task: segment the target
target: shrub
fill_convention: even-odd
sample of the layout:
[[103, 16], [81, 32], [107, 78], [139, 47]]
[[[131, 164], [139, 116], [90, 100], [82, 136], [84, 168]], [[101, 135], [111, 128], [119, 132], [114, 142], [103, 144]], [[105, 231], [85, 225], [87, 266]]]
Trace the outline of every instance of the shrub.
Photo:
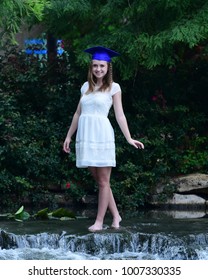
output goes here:
[[[1, 130], [0, 141], [0, 176], [1, 206], [15, 207], [28, 197], [34, 205], [44, 199], [48, 199], [48, 203], [53, 203], [53, 194], [49, 192], [49, 185], [55, 185], [61, 190], [65, 189], [66, 195], [72, 196], [76, 201], [80, 201], [83, 195], [88, 193], [95, 194], [97, 190], [87, 169], [76, 169], [75, 164], [75, 156], [74, 143], [72, 143], [70, 158], [62, 150], [62, 145], [80, 96], [81, 81], [85, 81], [81, 70], [78, 74], [73, 56], [66, 56], [58, 60], [54, 72], [49, 71], [47, 65], [31, 60], [21, 53], [17, 53], [15, 49], [9, 49], [0, 60], [0, 126]], [[169, 176], [175, 176], [182, 173], [186, 174], [192, 172], [207, 172], [208, 139], [206, 130], [207, 122], [207, 106], [204, 106], [202, 87], [195, 86], [200, 83], [201, 75], [191, 82], [191, 96], [187, 93], [190, 82], [190, 68], [184, 69], [179, 68], [177, 73], [163, 69], [153, 71], [148, 73], [144, 71], [132, 87], [132, 81], [122, 82], [123, 96], [123, 104], [131, 133], [133, 138], [142, 140], [145, 145], [145, 150], [136, 150], [126, 142], [119, 128], [112, 110], [109, 117], [115, 130], [116, 142], [117, 168], [113, 169], [111, 184], [117, 201], [122, 209], [135, 209], [139, 206], [146, 206], [152, 190], [158, 182]], [[65, 188], [66, 182], [72, 184], [70, 189]], [[201, 96], [201, 104], [195, 96]], [[203, 81], [207, 81], [207, 77], [203, 77]], [[192, 101], [197, 99], [197, 103]]]

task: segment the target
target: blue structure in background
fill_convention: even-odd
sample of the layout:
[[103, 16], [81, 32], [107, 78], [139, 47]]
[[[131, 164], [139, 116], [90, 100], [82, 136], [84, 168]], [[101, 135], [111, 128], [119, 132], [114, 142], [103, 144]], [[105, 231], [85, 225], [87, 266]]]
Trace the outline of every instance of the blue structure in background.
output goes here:
[[[32, 55], [44, 58], [48, 57], [47, 56], [47, 39], [43, 39], [41, 38], [39, 39], [29, 39], [25, 40], [25, 53], [28, 55]], [[60, 56], [64, 53], [64, 51], [63, 40], [57, 40], [57, 55]]]

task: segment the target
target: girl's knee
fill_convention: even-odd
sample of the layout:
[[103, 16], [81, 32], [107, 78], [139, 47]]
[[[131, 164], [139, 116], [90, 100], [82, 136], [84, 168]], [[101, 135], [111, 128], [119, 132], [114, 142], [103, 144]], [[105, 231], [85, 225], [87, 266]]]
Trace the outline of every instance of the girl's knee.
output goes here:
[[99, 187], [102, 188], [109, 187], [110, 185], [109, 180], [105, 179], [99, 179], [98, 182]]

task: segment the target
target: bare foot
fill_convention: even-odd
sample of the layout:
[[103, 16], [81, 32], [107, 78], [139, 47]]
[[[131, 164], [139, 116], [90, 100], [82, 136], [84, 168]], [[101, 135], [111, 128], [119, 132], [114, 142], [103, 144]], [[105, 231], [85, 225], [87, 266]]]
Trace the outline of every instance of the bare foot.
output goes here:
[[117, 216], [119, 217], [115, 217], [113, 220], [113, 222], [111, 226], [111, 227], [117, 229], [121, 226], [119, 225], [122, 219], [121, 216]]
[[95, 222], [93, 225], [88, 228], [88, 230], [93, 232], [102, 230], [103, 228], [103, 227], [102, 223]]

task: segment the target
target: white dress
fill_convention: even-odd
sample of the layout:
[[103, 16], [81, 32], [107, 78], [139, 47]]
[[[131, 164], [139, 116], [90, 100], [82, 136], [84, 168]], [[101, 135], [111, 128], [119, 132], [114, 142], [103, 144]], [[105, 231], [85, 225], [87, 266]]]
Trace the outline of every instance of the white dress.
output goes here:
[[121, 91], [120, 85], [114, 82], [113, 83], [110, 91], [100, 92], [102, 91], [95, 91], [91, 93], [86, 94], [89, 86], [88, 82], [85, 82], [81, 88], [82, 97], [80, 101], [81, 105], [81, 112], [78, 123], [78, 127], [76, 137], [76, 166], [79, 168], [85, 168], [89, 166], [100, 167], [105, 167], [109, 166], [114, 167], [116, 166], [115, 151], [115, 142], [114, 131], [108, 118], [108, 114], [111, 107], [113, 103], [112, 96], [117, 93]]

